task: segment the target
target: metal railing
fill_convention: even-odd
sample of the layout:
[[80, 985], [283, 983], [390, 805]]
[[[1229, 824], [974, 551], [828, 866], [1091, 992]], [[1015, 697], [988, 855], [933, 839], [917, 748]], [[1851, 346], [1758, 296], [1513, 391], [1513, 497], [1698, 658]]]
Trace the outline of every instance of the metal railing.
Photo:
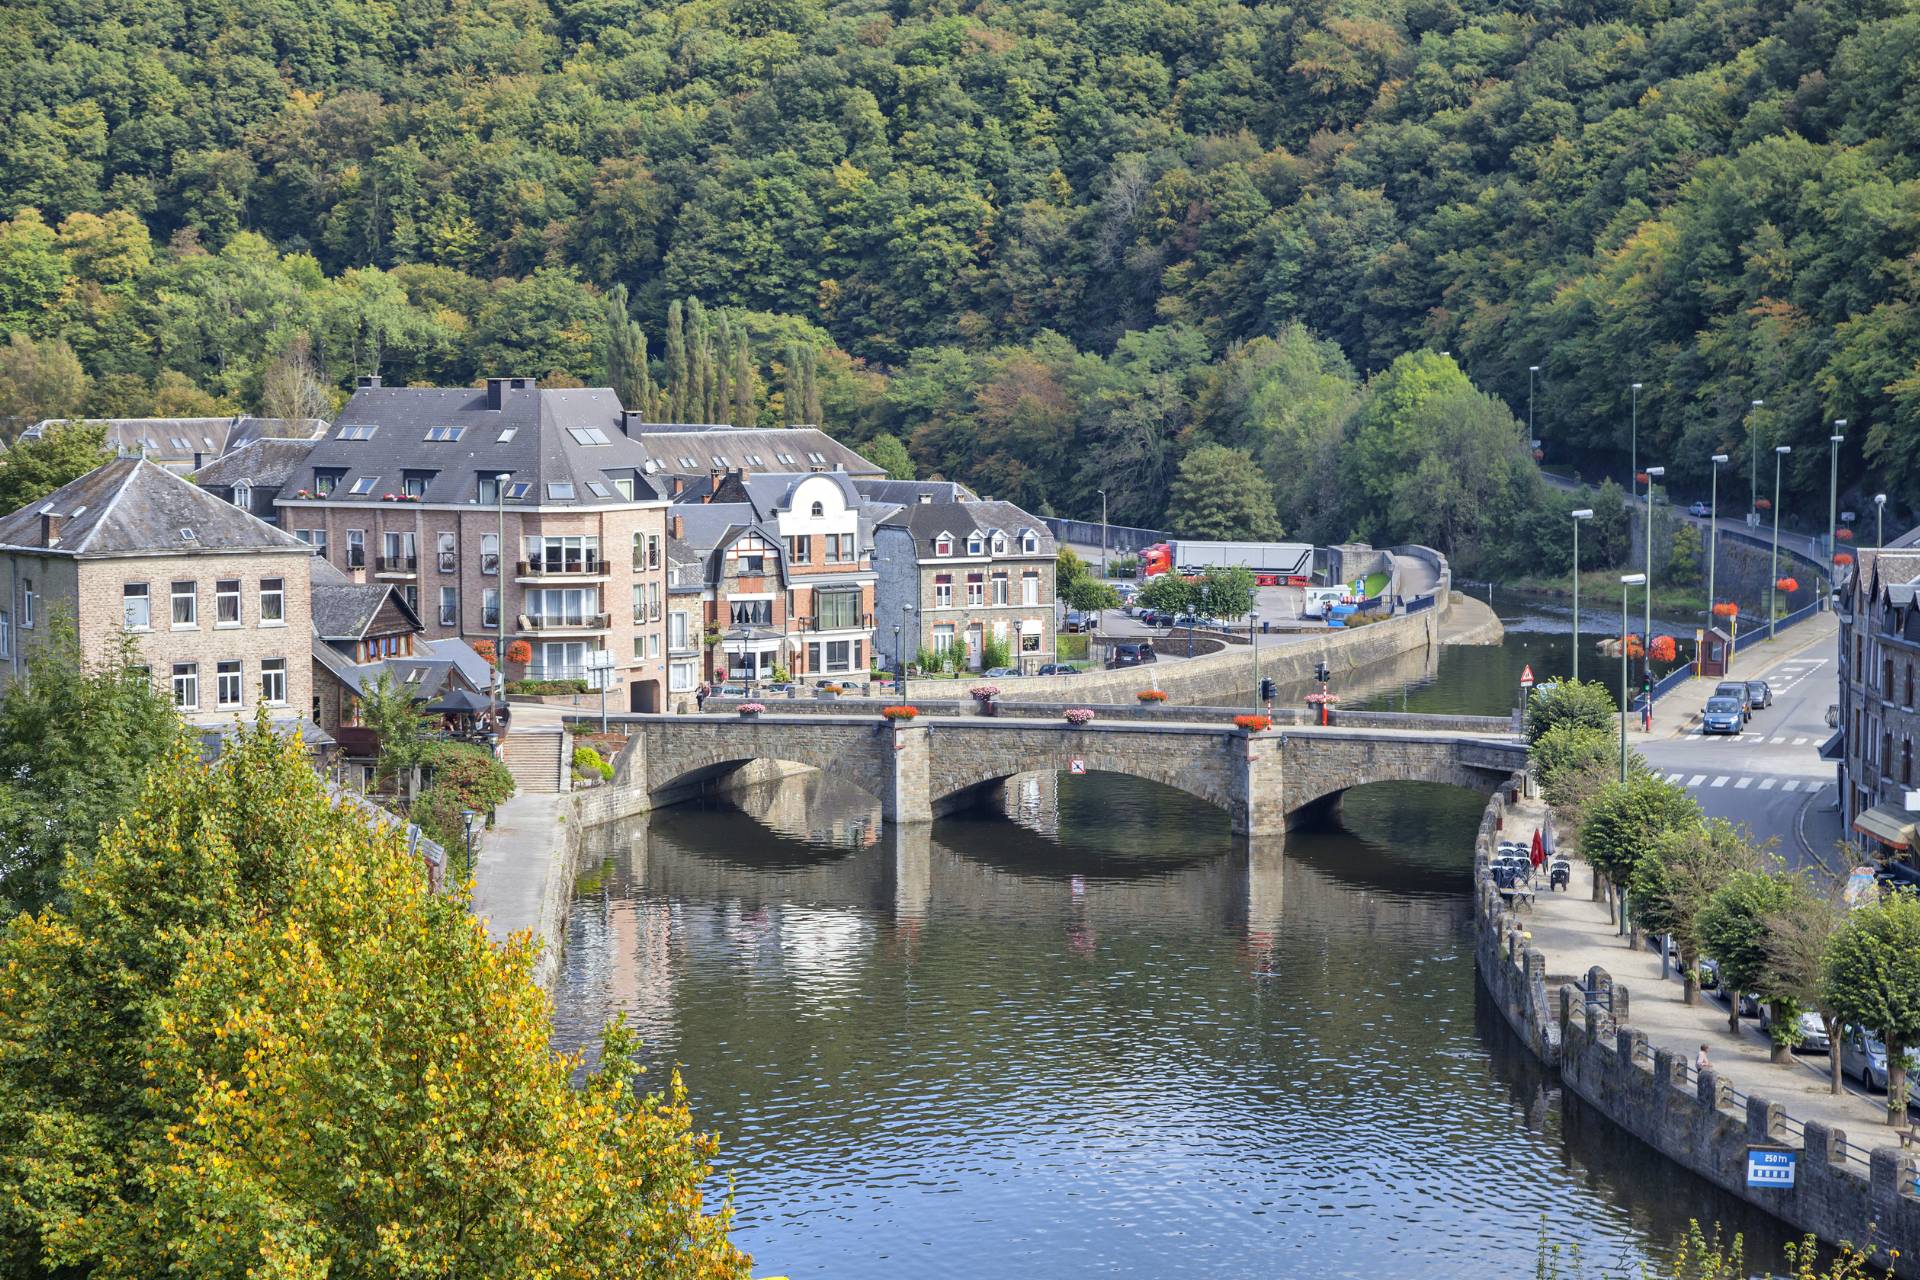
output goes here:
[[817, 617], [801, 617], [796, 620], [798, 628], [801, 632], [813, 633], [831, 631], [860, 629], [871, 630], [874, 625], [874, 614], [864, 614], [843, 623], [830, 620], [824, 621]]
[[562, 617], [546, 615], [517, 615], [518, 626], [521, 631], [566, 631], [607, 629], [611, 617], [606, 613], [580, 615], [576, 617]]
[[[1843, 1160], [1871, 1170], [1871, 1150], [1842, 1138], [1837, 1145]], [[1743, 1113], [1747, 1110], [1750, 1096], [1725, 1079], [1721, 1079], [1719, 1102]], [[1779, 1127], [1786, 1133], [1797, 1140], [1803, 1150], [1806, 1143], [1805, 1124], [1783, 1111], [1779, 1118]], [[1679, 1083], [1697, 1089], [1699, 1080], [1697, 1066], [1681, 1054], [1674, 1059], [1678, 1066]], [[1654, 1051], [1646, 1040], [1635, 1042], [1633, 1061], [1653, 1065]]]
[[380, 555], [377, 562], [377, 571], [383, 573], [416, 573], [418, 566], [418, 557], [414, 555], [392, 556]]
[[457, 553], [449, 551], [437, 552], [438, 562], [438, 571], [442, 573], [453, 573], [457, 571]]
[[588, 556], [579, 561], [555, 563], [541, 560], [521, 560], [516, 562], [515, 574], [519, 577], [565, 577], [602, 575], [609, 572], [608, 562], [596, 556]]

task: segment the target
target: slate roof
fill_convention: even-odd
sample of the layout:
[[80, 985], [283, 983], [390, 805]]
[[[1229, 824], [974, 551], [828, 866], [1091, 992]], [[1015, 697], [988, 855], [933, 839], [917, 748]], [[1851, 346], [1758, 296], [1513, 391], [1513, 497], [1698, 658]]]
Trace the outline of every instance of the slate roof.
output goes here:
[[280, 488], [296, 468], [306, 460], [316, 442], [311, 439], [260, 438], [232, 449], [221, 457], [190, 473], [190, 478], [204, 487], [230, 488], [241, 481], [259, 487]]
[[[0, 546], [58, 555], [89, 556], [312, 550], [305, 543], [267, 524], [161, 466], [136, 456], [115, 459], [0, 520]], [[56, 548], [42, 547], [41, 514], [64, 516]]]
[[704, 559], [700, 553], [679, 538], [670, 535], [667, 540], [667, 562], [669, 591], [699, 590], [704, 584]]
[[767, 428], [737, 428], [723, 425], [690, 428], [678, 425], [632, 424], [634, 442], [642, 447], [658, 473], [701, 477], [715, 470], [741, 469], [750, 472], [842, 471], [856, 477], [884, 478], [886, 471], [816, 427]]
[[325, 434], [329, 424], [323, 419], [290, 419], [246, 416], [235, 419], [227, 437], [226, 452], [231, 453], [257, 441], [272, 439], [310, 441], [318, 439]]
[[[1011, 543], [1008, 558], [1052, 558], [1056, 553], [1056, 544], [1045, 522], [1007, 501], [975, 501], [969, 502], [914, 504], [903, 506], [882, 520], [882, 528], [905, 530], [912, 536], [917, 555], [921, 560], [932, 559], [935, 540], [943, 531], [961, 540], [976, 529], [989, 537], [996, 531], [1005, 532]], [[1021, 552], [1018, 539], [1022, 533], [1030, 530], [1038, 537], [1037, 550], [1032, 553]], [[956, 555], [965, 554], [962, 548], [956, 548]]]
[[[477, 500], [480, 476], [504, 473], [531, 486], [524, 498], [509, 505], [589, 508], [628, 504], [615, 487], [615, 479], [632, 480], [635, 503], [659, 501], [660, 494], [646, 476], [647, 452], [624, 433], [621, 403], [609, 388], [548, 389], [526, 386], [505, 389], [494, 409], [487, 388], [359, 388], [330, 429], [282, 486], [282, 502], [301, 490], [315, 490], [315, 470], [333, 469], [342, 473], [330, 501], [364, 506], [401, 491], [405, 472], [431, 473], [420, 501], [436, 504], [469, 504]], [[364, 477], [372, 483], [367, 494], [351, 494], [355, 481]], [[429, 440], [436, 428], [458, 438]], [[572, 497], [563, 497], [555, 485], [572, 485]], [[371, 438], [352, 438], [371, 427]]]
[[311, 587], [313, 625], [318, 636], [330, 641], [358, 641], [364, 634], [389, 597], [416, 630], [424, 629], [415, 612], [407, 604], [405, 598], [387, 583], [323, 582], [316, 572]]
[[475, 692], [486, 693], [493, 683], [493, 667], [465, 641], [455, 636], [436, 640], [418, 639], [415, 646], [426, 648], [431, 656], [448, 661]]
[[41, 436], [54, 424], [73, 422], [99, 423], [106, 428], [105, 448], [119, 456], [144, 456], [161, 464], [191, 464], [196, 457], [212, 458], [259, 438], [309, 438], [326, 425], [318, 419], [292, 420], [243, 416], [207, 417], [85, 418], [46, 419], [35, 423], [22, 433], [23, 438]]
[[861, 496], [872, 502], [904, 506], [921, 502], [952, 502], [977, 500], [977, 495], [965, 485], [953, 481], [870, 479], [855, 479], [855, 487]]

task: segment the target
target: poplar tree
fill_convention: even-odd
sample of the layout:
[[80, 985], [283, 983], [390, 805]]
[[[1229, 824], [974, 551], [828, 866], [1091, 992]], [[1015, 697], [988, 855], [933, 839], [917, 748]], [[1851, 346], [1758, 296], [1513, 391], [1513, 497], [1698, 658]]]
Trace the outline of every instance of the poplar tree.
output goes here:
[[734, 357], [733, 392], [734, 403], [733, 422], [737, 427], [750, 427], [757, 423], [755, 377], [751, 358], [744, 332], [736, 338]]
[[667, 314], [667, 384], [666, 393], [668, 416], [675, 422], [686, 422], [690, 405], [688, 399], [689, 371], [688, 353], [682, 304], [677, 299], [669, 304]]
[[608, 295], [605, 318], [608, 384], [626, 407], [650, 414], [651, 388], [647, 370], [646, 339], [641, 327], [632, 317], [628, 308], [628, 292], [625, 285], [617, 285]]

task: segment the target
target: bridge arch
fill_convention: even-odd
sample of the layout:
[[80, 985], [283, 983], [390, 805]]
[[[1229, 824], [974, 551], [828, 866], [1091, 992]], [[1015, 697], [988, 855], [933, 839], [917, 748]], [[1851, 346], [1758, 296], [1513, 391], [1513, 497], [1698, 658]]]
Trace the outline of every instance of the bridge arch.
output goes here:
[[792, 725], [737, 720], [721, 721], [678, 718], [658, 725], [644, 755], [645, 778], [630, 778], [631, 783], [643, 785], [656, 805], [684, 800], [756, 761], [796, 763], [831, 775], [884, 802], [892, 793], [891, 736], [879, 721], [837, 722], [814, 721], [797, 733]]
[[1077, 761], [1085, 771], [1111, 773], [1149, 780], [1196, 797], [1231, 814], [1243, 803], [1231, 748], [1234, 735], [1220, 732], [1143, 737], [1137, 734], [1113, 732], [1069, 733], [1051, 729], [1027, 732], [954, 731], [942, 728], [929, 746], [928, 799], [933, 815], [949, 813], [976, 803], [989, 788], [1024, 773], [1051, 771], [1068, 772]]
[[1488, 795], [1506, 781], [1515, 766], [1508, 752], [1480, 760], [1481, 752], [1450, 740], [1376, 739], [1357, 736], [1342, 742], [1339, 753], [1327, 751], [1325, 743], [1303, 735], [1288, 737], [1283, 753], [1286, 816], [1289, 828], [1322, 817], [1345, 792], [1361, 786], [1386, 782], [1420, 782], [1444, 784]]

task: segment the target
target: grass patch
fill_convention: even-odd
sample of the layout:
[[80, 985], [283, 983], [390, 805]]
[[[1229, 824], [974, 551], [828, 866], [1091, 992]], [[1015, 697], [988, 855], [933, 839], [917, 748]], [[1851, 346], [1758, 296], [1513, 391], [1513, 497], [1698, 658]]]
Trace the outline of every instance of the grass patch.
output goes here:
[[1088, 661], [1089, 657], [1089, 637], [1084, 633], [1071, 633], [1057, 636], [1058, 648], [1058, 660], [1064, 662]]
[[[1678, 616], [1704, 616], [1707, 605], [1704, 586], [1685, 586], [1655, 579], [1653, 601], [1655, 611]], [[1581, 574], [1580, 591], [1584, 614], [1588, 605], [1604, 610], [1609, 602], [1617, 608], [1621, 575], [1632, 570], [1608, 569], [1587, 571]], [[1570, 577], [1563, 574], [1550, 576], [1528, 576], [1502, 585], [1507, 589], [1519, 593], [1549, 598], [1571, 600], [1572, 586]], [[1631, 588], [1629, 611], [1643, 609], [1642, 588]]]

